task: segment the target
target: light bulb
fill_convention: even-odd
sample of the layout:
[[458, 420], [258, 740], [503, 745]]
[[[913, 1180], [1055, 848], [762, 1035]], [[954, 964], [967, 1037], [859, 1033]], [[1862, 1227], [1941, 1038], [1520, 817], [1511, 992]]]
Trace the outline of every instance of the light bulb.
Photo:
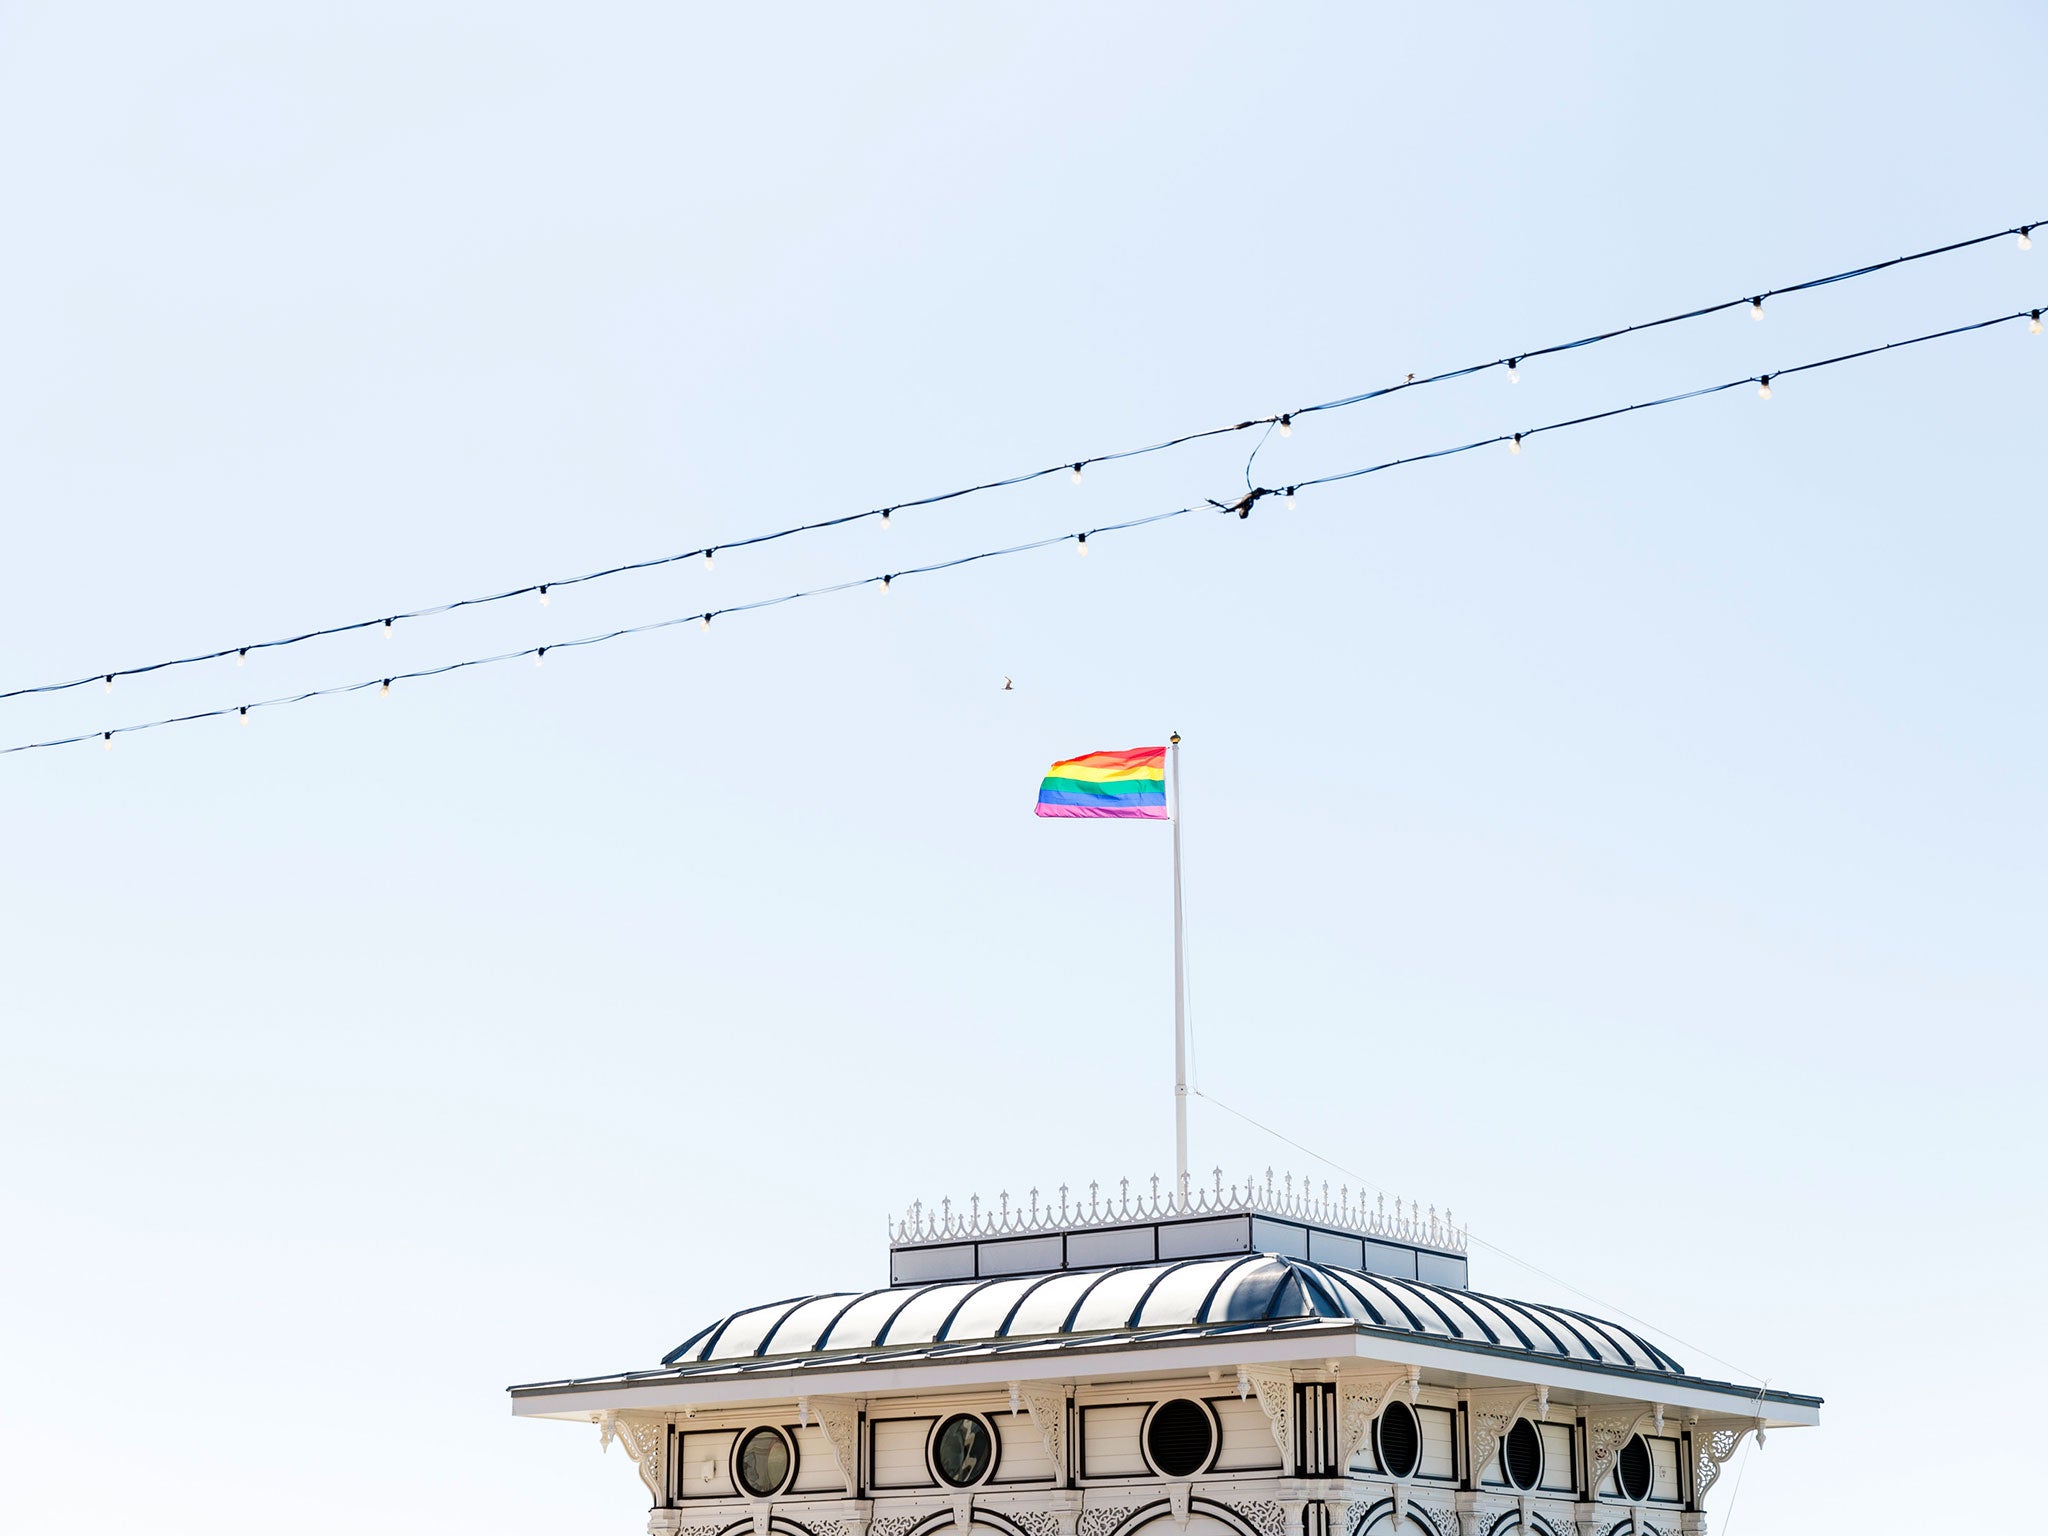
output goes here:
[[703, 629], [708, 630], [711, 624], [712, 615], [707, 612], [701, 616], [700, 624]]
[[2040, 310], [2036, 309], [2030, 313], [2029, 330], [2030, 334], [2041, 334], [2043, 329]]
[[112, 731], [105, 731], [103, 734], [103, 750], [111, 751], [112, 743]]
[[389, 696], [391, 689], [391, 679], [387, 678], [381, 681], [379, 692], [380, 697]]
[[548, 606], [550, 602], [549, 590], [547, 584], [541, 584], [538, 589], [538, 601], [541, 606]]
[[1760, 377], [1758, 395], [1761, 400], [1768, 400], [1772, 397], [1772, 393], [1769, 374]]
[[1282, 414], [1278, 422], [1280, 434], [1284, 437], [1292, 437], [1291, 414]]
[[1752, 299], [1750, 312], [1753, 321], [1760, 321], [1764, 318], [1763, 299], [1761, 296]]
[[1508, 362], [1508, 371], [1507, 376], [1510, 383], [1519, 383], [1519, 358], [1511, 358]]
[[249, 723], [249, 712], [247, 706], [240, 706], [238, 712], [238, 724], [245, 726]]
[[546, 647], [541, 647], [536, 650], [534, 658], [534, 664], [536, 668], [543, 667]]
[[236, 659], [236, 665], [239, 667], [245, 665], [247, 652], [247, 648], [241, 648], [237, 650]]
[[891, 525], [892, 513], [893, 509], [882, 509], [880, 513], [881, 524], [885, 529]]
[[1289, 486], [1285, 494], [1285, 505], [1288, 510], [1294, 509], [1296, 502], [1296, 487]]
[[114, 685], [114, 677], [111, 673], [103, 677], [103, 688], [105, 692], [110, 694]]
[[395, 621], [393, 618], [388, 618], [382, 622], [382, 631], [387, 637], [391, 635]]
[[1073, 483], [1080, 484], [1083, 478], [1083, 465], [1080, 461], [1071, 465], [1071, 478]]
[[1512, 436], [1508, 446], [1511, 454], [1519, 455], [1522, 451], [1521, 446], [1523, 434], [1518, 432]]
[[2030, 236], [2031, 226], [2023, 226], [2018, 230], [2017, 244], [2019, 249], [2023, 251], [2031, 248], [2032, 242]]
[[1080, 555], [1085, 557], [1088, 552], [1087, 535], [1084, 533], [1077, 535], [1077, 548]]
[[715, 550], [707, 548], [704, 554], [704, 566], [707, 571], [714, 569], [715, 564], [714, 560]]
[[879, 580], [879, 587], [882, 592], [886, 593], [890, 588], [892, 577], [887, 574], [883, 574]]

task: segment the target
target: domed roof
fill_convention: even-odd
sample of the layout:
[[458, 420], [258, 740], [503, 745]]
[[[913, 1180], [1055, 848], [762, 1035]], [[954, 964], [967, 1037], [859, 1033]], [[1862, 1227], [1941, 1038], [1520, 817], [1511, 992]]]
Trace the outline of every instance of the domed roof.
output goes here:
[[1683, 1377], [1681, 1365], [1628, 1328], [1570, 1310], [1263, 1253], [938, 1283], [788, 1299], [735, 1312], [695, 1334], [663, 1358], [662, 1365], [684, 1368], [895, 1351], [988, 1347], [1000, 1341], [1032, 1341], [1177, 1330], [1272, 1326], [1298, 1320], [1349, 1320], [1364, 1328], [1474, 1347]]

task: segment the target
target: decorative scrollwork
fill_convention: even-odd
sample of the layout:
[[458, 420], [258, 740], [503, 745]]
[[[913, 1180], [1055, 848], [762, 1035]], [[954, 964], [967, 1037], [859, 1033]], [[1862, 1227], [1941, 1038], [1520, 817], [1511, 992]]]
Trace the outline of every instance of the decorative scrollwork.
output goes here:
[[1405, 1392], [1411, 1404], [1420, 1393], [1420, 1367], [1410, 1367], [1402, 1371], [1364, 1374], [1340, 1374], [1338, 1380], [1339, 1471], [1348, 1468], [1368, 1443], [1374, 1420], [1396, 1391]]
[[1420, 1516], [1436, 1532], [1436, 1536], [1460, 1536], [1460, 1525], [1456, 1511], [1448, 1507], [1416, 1502], [1411, 1502], [1408, 1506], [1410, 1516]]
[[1753, 1425], [1695, 1426], [1693, 1432], [1694, 1470], [1693, 1504], [1703, 1509], [1706, 1495], [1719, 1478], [1723, 1469], [1754, 1426]]
[[1285, 1513], [1279, 1502], [1270, 1499], [1227, 1503], [1225, 1506], [1264, 1536], [1287, 1536]]
[[873, 1519], [869, 1526], [869, 1536], [906, 1536], [918, 1522], [918, 1517], [902, 1516], [888, 1516]]
[[1005, 1512], [1010, 1521], [1028, 1536], [1059, 1536], [1059, 1522], [1051, 1512], [1031, 1510], [1014, 1510]]
[[1238, 1369], [1240, 1398], [1249, 1391], [1255, 1393], [1281, 1454], [1284, 1474], [1290, 1476], [1294, 1474], [1294, 1395], [1292, 1374], [1286, 1369], [1268, 1367], [1246, 1366]]
[[1613, 1468], [1620, 1451], [1634, 1435], [1647, 1415], [1642, 1413], [1587, 1418], [1586, 1425], [1589, 1488], [1596, 1496], [1604, 1479]]
[[1034, 1426], [1039, 1432], [1044, 1449], [1053, 1466], [1055, 1479], [1064, 1486], [1066, 1475], [1067, 1457], [1066, 1452], [1067, 1402], [1065, 1388], [1059, 1385], [1019, 1384], [1012, 1389], [1028, 1413]]
[[1131, 1506], [1099, 1507], [1084, 1509], [1080, 1517], [1078, 1529], [1079, 1536], [1108, 1536], [1125, 1522], [1135, 1511]]
[[616, 1437], [634, 1459], [636, 1468], [654, 1503], [660, 1504], [664, 1496], [663, 1459], [667, 1441], [667, 1421], [630, 1418], [607, 1412], [600, 1421], [602, 1447], [607, 1449], [611, 1440]]
[[807, 1411], [815, 1417], [826, 1438], [846, 1492], [851, 1495], [857, 1491], [859, 1410], [851, 1399], [821, 1398], [807, 1399]]

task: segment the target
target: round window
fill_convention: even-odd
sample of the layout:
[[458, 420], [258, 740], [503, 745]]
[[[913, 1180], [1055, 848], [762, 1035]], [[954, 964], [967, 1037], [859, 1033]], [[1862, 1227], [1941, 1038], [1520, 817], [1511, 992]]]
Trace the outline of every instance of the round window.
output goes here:
[[735, 1460], [737, 1481], [746, 1494], [756, 1498], [766, 1498], [780, 1492], [789, 1478], [792, 1459], [788, 1442], [778, 1430], [764, 1426], [749, 1431], [740, 1442]]
[[1421, 1437], [1419, 1421], [1413, 1411], [1405, 1402], [1393, 1401], [1383, 1411], [1375, 1424], [1375, 1448], [1380, 1470], [1393, 1478], [1404, 1479], [1413, 1476], [1419, 1466], [1421, 1454]]
[[1501, 1444], [1501, 1464], [1506, 1480], [1519, 1491], [1527, 1492], [1535, 1489], [1540, 1482], [1543, 1468], [1543, 1446], [1541, 1434], [1531, 1421], [1523, 1418], [1516, 1421]]
[[1190, 1477], [1202, 1471], [1209, 1464], [1215, 1449], [1215, 1427], [1209, 1411], [1194, 1400], [1176, 1399], [1159, 1405], [1152, 1414], [1146, 1428], [1145, 1439], [1146, 1450], [1154, 1467], [1160, 1474], [1170, 1477]]
[[990, 1471], [994, 1456], [994, 1441], [992, 1433], [985, 1421], [973, 1415], [961, 1414], [945, 1420], [938, 1429], [933, 1442], [933, 1458], [939, 1477], [951, 1486], [966, 1487], [979, 1483]]
[[1616, 1463], [1617, 1487], [1624, 1498], [1633, 1504], [1648, 1499], [1653, 1487], [1653, 1465], [1649, 1445], [1641, 1435], [1635, 1435], [1622, 1449]]

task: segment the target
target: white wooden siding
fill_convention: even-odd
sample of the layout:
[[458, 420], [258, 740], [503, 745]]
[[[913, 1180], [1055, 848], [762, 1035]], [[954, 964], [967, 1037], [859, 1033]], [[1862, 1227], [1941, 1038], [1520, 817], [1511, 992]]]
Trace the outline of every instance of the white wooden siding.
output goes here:
[[934, 1481], [927, 1465], [926, 1444], [934, 1418], [875, 1421], [871, 1423], [872, 1440], [870, 1481], [877, 1489], [933, 1486]]
[[1213, 1469], [1218, 1472], [1278, 1469], [1282, 1464], [1279, 1448], [1272, 1434], [1269, 1421], [1255, 1398], [1240, 1400], [1233, 1397], [1210, 1402], [1221, 1423], [1221, 1448]]
[[1417, 1475], [1426, 1478], [1454, 1478], [1456, 1473], [1455, 1432], [1455, 1414], [1450, 1410], [1425, 1407], [1414, 1409], [1419, 1421], [1422, 1439], [1422, 1453]]
[[681, 1498], [725, 1498], [737, 1496], [730, 1474], [731, 1453], [738, 1431], [688, 1432], [680, 1436], [678, 1493]]
[[1148, 1405], [1134, 1404], [1109, 1407], [1090, 1407], [1082, 1411], [1083, 1466], [1088, 1477], [1148, 1475], [1149, 1470], [1140, 1449], [1140, 1430]]
[[812, 1424], [806, 1427], [792, 1430], [798, 1453], [797, 1474], [790, 1491], [795, 1492], [845, 1491], [845, 1485], [830, 1446], [830, 1442], [822, 1427]]
[[1003, 1483], [1052, 1481], [1057, 1470], [1045, 1451], [1042, 1437], [1034, 1420], [1027, 1414], [1013, 1416], [1005, 1411], [991, 1416], [997, 1430], [999, 1453], [994, 1480]]
[[1570, 1425], [1547, 1423], [1538, 1424], [1544, 1448], [1544, 1469], [1539, 1488], [1545, 1491], [1575, 1492], [1577, 1487], [1573, 1467], [1573, 1432]]
[[1646, 1437], [1652, 1458], [1654, 1472], [1651, 1499], [1661, 1501], [1680, 1501], [1682, 1494], [1679, 1467], [1679, 1443], [1674, 1439]]

